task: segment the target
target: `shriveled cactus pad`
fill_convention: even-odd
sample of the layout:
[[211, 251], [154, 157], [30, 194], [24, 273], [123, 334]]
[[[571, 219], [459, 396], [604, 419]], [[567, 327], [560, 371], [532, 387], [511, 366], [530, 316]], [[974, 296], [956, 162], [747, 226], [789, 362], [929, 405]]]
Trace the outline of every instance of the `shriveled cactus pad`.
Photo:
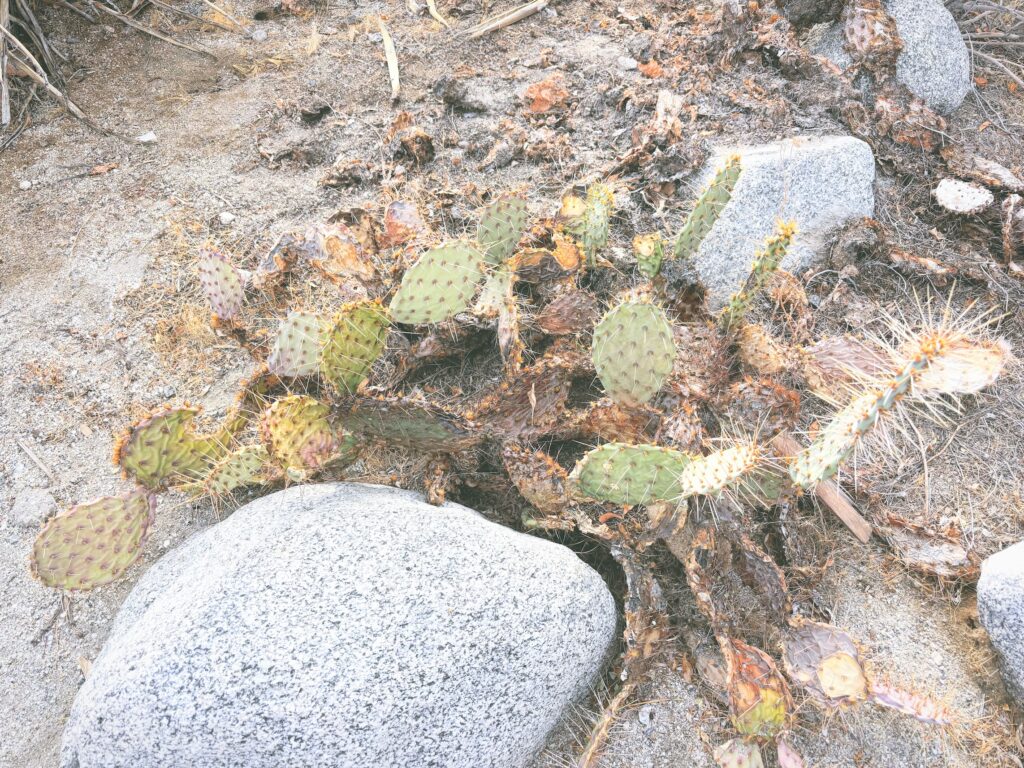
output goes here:
[[115, 449], [114, 460], [126, 474], [150, 490], [157, 490], [169, 486], [185, 485], [205, 476], [210, 466], [227, 452], [231, 436], [228, 430], [204, 436], [195, 435], [191, 424], [200, 409], [190, 407], [171, 407], [158, 412], [142, 420], [123, 435]]
[[644, 404], [656, 394], [672, 370], [676, 352], [671, 325], [662, 309], [652, 304], [640, 302], [626, 302], [609, 311], [595, 328], [593, 340], [593, 361], [604, 388], [612, 399], [625, 404]]
[[727, 638], [719, 641], [728, 664], [728, 690], [733, 724], [741, 735], [762, 738], [773, 738], [785, 729], [793, 705], [785, 682], [772, 659], [764, 651], [734, 639]]
[[414, 398], [393, 397], [389, 398], [361, 398], [352, 407], [343, 420], [347, 428], [354, 432], [381, 440], [387, 444], [429, 452], [455, 452], [471, 447], [480, 442], [482, 436], [473, 430], [467, 422], [437, 406], [433, 406]]
[[791, 620], [791, 627], [783, 643], [783, 662], [787, 673], [791, 679], [811, 694], [818, 701], [836, 706], [864, 701], [868, 695], [868, 685], [858, 646], [848, 634], [833, 626], [801, 618]]
[[321, 321], [316, 314], [308, 312], [293, 311], [282, 321], [267, 362], [269, 372], [283, 377], [298, 377], [309, 376], [316, 372], [320, 353], [322, 332]]
[[747, 742], [742, 739], [736, 738], [719, 745], [714, 751], [713, 756], [719, 768], [765, 768], [760, 749], [756, 743]]
[[477, 233], [477, 241], [490, 263], [499, 264], [508, 260], [520, 239], [528, 221], [529, 214], [526, 201], [520, 198], [511, 197], [498, 200], [484, 210], [479, 223]]
[[336, 314], [330, 326], [325, 333], [320, 362], [321, 375], [341, 394], [352, 393], [365, 380], [374, 364], [385, 348], [389, 323], [387, 314], [378, 301], [361, 301], [346, 305]]
[[405, 273], [401, 285], [389, 304], [391, 315], [395, 322], [411, 324], [428, 324], [441, 322], [468, 308], [483, 276], [481, 265], [484, 257], [475, 247], [466, 242], [454, 242], [428, 251]]
[[591, 498], [623, 504], [643, 504], [656, 500], [672, 500], [680, 496], [679, 476], [693, 458], [685, 453], [653, 445], [630, 445], [619, 443], [608, 443], [589, 452], [574, 468], [571, 478], [580, 492]]
[[122, 495], [103, 497], [91, 502], [74, 506], [51, 519], [45, 526], [35, 541], [30, 562], [33, 575], [48, 586], [72, 590], [90, 589], [113, 581], [122, 575], [139, 556], [154, 521], [155, 497], [143, 487]]

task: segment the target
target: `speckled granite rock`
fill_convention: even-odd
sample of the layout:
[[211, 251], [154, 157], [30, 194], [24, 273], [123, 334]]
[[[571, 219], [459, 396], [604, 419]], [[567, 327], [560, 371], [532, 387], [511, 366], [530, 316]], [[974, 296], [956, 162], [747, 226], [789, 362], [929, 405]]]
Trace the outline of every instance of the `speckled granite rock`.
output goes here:
[[742, 171], [729, 203], [694, 257], [694, 263], [708, 292], [709, 303], [713, 309], [719, 309], [747, 278], [756, 252], [780, 220], [792, 219], [797, 223], [798, 235], [782, 266], [794, 273], [805, 269], [823, 256], [823, 246], [829, 235], [838, 227], [851, 220], [874, 215], [874, 159], [870, 146], [858, 139], [844, 135], [792, 139], [753, 147], [725, 148], [717, 152], [699, 175], [698, 187], [708, 183], [727, 156], [737, 153], [741, 156]]
[[1008, 690], [1020, 705], [1024, 707], [1024, 541], [985, 559], [982, 564], [980, 577], [977, 587], [978, 608], [981, 621], [999, 655], [1004, 679]]
[[615, 633], [617, 614], [612, 596], [599, 576], [565, 547], [506, 529], [459, 505], [427, 506], [417, 494], [375, 486], [335, 484], [294, 487], [251, 502], [221, 523], [198, 534], [153, 566], [131, 593], [74, 704], [63, 741], [61, 763], [65, 768], [272, 766], [507, 768], [524, 765], [543, 743], [565, 707], [576, 700], [600, 670]]
[[[948, 114], [960, 106], [971, 88], [971, 63], [970, 54], [952, 15], [940, 0], [883, 0], [883, 6], [893, 18], [904, 47], [897, 60], [897, 79], [930, 107], [940, 113]], [[841, 22], [813, 29], [806, 43], [813, 53], [824, 56], [841, 68], [846, 69], [854, 62], [843, 46], [845, 46]]]

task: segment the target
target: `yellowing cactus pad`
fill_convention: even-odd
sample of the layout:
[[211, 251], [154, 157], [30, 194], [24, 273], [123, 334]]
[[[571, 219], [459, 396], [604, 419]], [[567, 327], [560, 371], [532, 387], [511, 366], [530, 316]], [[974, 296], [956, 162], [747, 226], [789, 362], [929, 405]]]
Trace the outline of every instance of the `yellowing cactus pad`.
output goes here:
[[845, 705], [863, 701], [868, 697], [867, 681], [862, 665], [858, 646], [848, 634], [834, 626], [795, 617], [790, 623], [791, 627], [783, 643], [783, 664], [790, 679], [803, 688], [817, 700], [835, 706]]
[[630, 445], [619, 443], [608, 443], [591, 451], [583, 457], [573, 470], [571, 480], [579, 491], [590, 498], [624, 504], [643, 504], [658, 500], [672, 500], [680, 496], [679, 477], [693, 457], [681, 452], [653, 445]]
[[224, 496], [246, 486], [260, 484], [266, 481], [265, 472], [270, 459], [266, 446], [261, 445], [249, 445], [240, 448], [230, 453], [218, 462], [212, 469], [204, 484], [203, 489], [206, 494], [215, 497]]
[[210, 302], [213, 313], [220, 319], [229, 320], [239, 312], [244, 302], [244, 279], [242, 273], [236, 268], [219, 252], [212, 250], [204, 250], [199, 254], [198, 269], [200, 283]]
[[410, 324], [431, 324], [441, 322], [468, 308], [483, 276], [481, 265], [484, 257], [475, 247], [465, 242], [455, 242], [427, 251], [405, 274], [398, 290], [392, 299], [389, 308], [394, 322]]
[[656, 394], [672, 371], [676, 352], [671, 325], [662, 309], [652, 304], [639, 302], [626, 302], [609, 311], [594, 329], [592, 355], [595, 368], [608, 395], [617, 402], [627, 405], [643, 405]]
[[154, 521], [155, 497], [143, 487], [122, 495], [103, 497], [89, 503], [74, 506], [51, 519], [44, 527], [34, 543], [30, 564], [33, 575], [47, 586], [71, 590], [86, 590], [109, 583], [120, 577], [139, 556]]
[[759, 467], [760, 457], [756, 447], [750, 444], [741, 444], [713, 452], [705, 456], [697, 457], [686, 466], [679, 478], [680, 497], [685, 498], [695, 495], [716, 495], [727, 489], [737, 487], [752, 475]]
[[347, 441], [343, 442], [328, 421], [329, 406], [307, 396], [292, 395], [278, 400], [263, 412], [260, 422], [260, 435], [272, 459], [284, 470], [293, 472], [314, 471], [345, 458], [350, 461], [354, 459], [354, 449]]
[[352, 394], [367, 377], [374, 364], [385, 348], [389, 323], [387, 314], [378, 301], [361, 301], [346, 305], [338, 312], [324, 334], [324, 343], [320, 358], [320, 370], [322, 377], [341, 394]]
[[231, 436], [229, 428], [208, 436], [196, 436], [192, 430], [192, 421], [200, 410], [188, 407], [171, 407], [158, 412], [142, 420], [128, 431], [121, 439], [115, 450], [114, 459], [126, 474], [150, 490], [158, 490], [165, 487], [183, 485], [204, 477], [211, 465], [227, 452]]
[[713, 756], [719, 768], [765, 768], [760, 749], [757, 744], [737, 738], [719, 745], [714, 751]]
[[728, 689], [732, 722], [741, 735], [762, 738], [774, 738], [786, 728], [791, 706], [790, 696], [785, 682], [771, 658], [761, 650], [734, 639], [726, 638], [720, 643], [728, 664]]

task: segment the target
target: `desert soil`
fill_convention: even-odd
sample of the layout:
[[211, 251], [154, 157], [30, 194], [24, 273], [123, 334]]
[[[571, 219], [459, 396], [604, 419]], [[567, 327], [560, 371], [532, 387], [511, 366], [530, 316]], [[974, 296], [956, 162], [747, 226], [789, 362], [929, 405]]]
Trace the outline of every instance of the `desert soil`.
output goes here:
[[[127, 487], [109, 461], [113, 439], [134, 417], [164, 402], [190, 400], [216, 415], [253, 365], [244, 350], [210, 328], [193, 269], [198, 247], [212, 242], [241, 262], [254, 265], [284, 235], [354, 206], [378, 210], [387, 199], [464, 199], [467, 213], [489, 194], [525, 190], [537, 209], [553, 211], [562, 192], [607, 170], [630, 149], [634, 127], [649, 120], [661, 88], [686, 93], [692, 136], [723, 144], [846, 131], [805, 89], [794, 94], [770, 61], [749, 57], [712, 82], [670, 66], [654, 78], [634, 68], [636, 59], [686, 57], [673, 41], [705, 16], [678, 2], [562, 0], [535, 17], [478, 41], [468, 41], [400, 2], [343, 1], [302, 16], [286, 14], [248, 24], [266, 35], [263, 40], [143, 14], [217, 57], [200, 57], [117, 26], [94, 26], [52, 7], [43, 15], [56, 43], [74, 63], [70, 92], [96, 123], [125, 138], [154, 133], [156, 141], [141, 143], [94, 131], [46, 102], [32, 107], [32, 123], [0, 158], [0, 584], [0, 767], [56, 766], [61, 724], [120, 603], [147, 565], [225, 512], [203, 502], [163, 496], [155, 535], [127, 580], [87, 594], [63, 597], [31, 580], [26, 563], [36, 527], [17, 525], [9, 513], [17, 496], [32, 487], [48, 488], [60, 507]], [[970, 715], [994, 721], [992, 754], [1009, 761], [1014, 741], [1003, 694], [971, 609], [971, 589], [910, 576], [883, 546], [842, 544], [819, 599], [835, 601], [836, 621], [861, 632], [898, 679], [923, 680], [952, 702], [963, 696], [984, 704]], [[862, 502], [877, 520], [891, 510], [937, 527], [955, 523], [981, 557], [1022, 538], [1024, 396], [1019, 377], [1014, 376], [975, 403], [955, 434], [939, 428], [925, 436], [926, 455], [909, 455], [880, 492]], [[958, 306], [975, 297], [1009, 315], [998, 329], [1020, 348], [1022, 288], [993, 267], [970, 229], [929, 205], [931, 179], [906, 177], [879, 167], [878, 218], [901, 238], [900, 246], [989, 275], [958, 286]], [[812, 279], [825, 327], [854, 327], [874, 321], [878, 307], [912, 310], [913, 292], [929, 289], [928, 276], [900, 274], [889, 264], [869, 263], [841, 277], [826, 270]], [[949, 121], [948, 137], [1021, 172], [1024, 168], [1024, 102], [992, 76]], [[624, 194], [613, 237], [624, 248], [633, 230], [676, 225], [694, 190], [683, 185], [655, 208], [640, 186]], [[432, 137], [437, 157], [422, 166], [396, 155], [389, 133], [403, 111]], [[556, 70], [570, 93], [567, 108], [550, 116], [529, 115], [521, 93]], [[383, 16], [397, 46], [401, 72], [401, 98], [393, 103], [375, 16]], [[437, 5], [462, 29], [511, 2], [442, 2]], [[928, 765], [970, 765], [970, 754], [938, 737]], [[478, 76], [473, 105], [449, 97], [449, 82]], [[230, 9], [248, 21], [261, 7], [245, 0]], [[938, 675], [931, 666], [945, 658], [959, 659], [957, 670]], [[458, 228], [459, 222], [430, 209], [434, 226]], [[847, 730], [857, 736], [857, 719], [813, 726]], [[853, 754], [814, 763], [860, 765]], [[817, 731], [800, 736], [813, 752]], [[883, 738], [868, 722], [863, 739]], [[826, 521], [837, 542], [845, 532]]]

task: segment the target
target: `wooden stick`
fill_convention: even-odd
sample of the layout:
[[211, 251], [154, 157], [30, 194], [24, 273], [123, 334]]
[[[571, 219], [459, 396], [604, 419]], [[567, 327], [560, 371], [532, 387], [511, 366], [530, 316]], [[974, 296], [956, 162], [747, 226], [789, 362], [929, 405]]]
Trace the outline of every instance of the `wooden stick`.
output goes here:
[[28, 445], [19, 438], [15, 437], [15, 441], [36, 465], [51, 481], [55, 486], [59, 486], [59, 482], [56, 476], [42, 461]]
[[467, 31], [468, 38], [473, 40], [524, 19], [544, 9], [549, 4], [549, 0], [533, 0], [524, 5], [510, 11], [488, 19]]
[[426, 0], [428, 11], [431, 17], [446, 28], [450, 28], [451, 26], [450, 22], [438, 11], [436, 4], [436, 0]]
[[32, 66], [28, 66], [23, 62], [17, 60], [24, 68], [27, 76], [43, 87], [61, 103], [75, 116], [88, 122], [84, 113], [60, 90], [51, 84], [43, 68], [27, 48], [11, 33], [5, 28], [0, 25], [0, 36], [11, 43], [23, 55], [28, 59]]
[[220, 6], [210, 0], [203, 0], [204, 3], [214, 10], [218, 12], [228, 19], [247, 34], [251, 37], [252, 31], [241, 22], [230, 14]]
[[116, 18], [125, 24], [144, 33], [169, 44], [189, 51], [194, 53], [216, 59], [216, 55], [209, 51], [192, 46], [165, 35], [152, 28], [138, 22], [131, 18], [108, 7], [105, 4], [93, 2], [93, 7], [102, 11]]
[[[841, 520], [862, 543], [866, 543], [870, 540], [872, 533], [872, 525], [857, 510], [850, 499], [838, 484], [831, 480], [827, 480], [817, 484], [814, 491], [817, 498]], [[801, 451], [801, 446], [792, 436], [783, 432], [774, 439], [774, 444], [782, 455], [793, 456]]]
[[394, 42], [384, 23], [383, 19], [378, 17], [379, 30], [382, 36], [384, 50], [388, 68], [391, 86], [391, 97], [392, 101], [398, 100], [400, 89], [400, 81], [397, 54]]
[[[9, 84], [7, 75], [8, 45], [6, 36], [0, 36], [0, 125], [8, 125], [11, 120]], [[9, 0], [0, 0], [0, 27], [5, 30], [9, 27], [10, 13]]]

